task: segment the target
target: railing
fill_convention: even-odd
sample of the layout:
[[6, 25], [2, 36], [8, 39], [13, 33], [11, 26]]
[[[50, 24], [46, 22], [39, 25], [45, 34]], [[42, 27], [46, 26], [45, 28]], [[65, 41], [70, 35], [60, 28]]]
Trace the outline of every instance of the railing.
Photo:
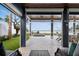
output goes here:
[[15, 51], [8, 55], [9, 56], [22, 56], [22, 55], [17, 48]]

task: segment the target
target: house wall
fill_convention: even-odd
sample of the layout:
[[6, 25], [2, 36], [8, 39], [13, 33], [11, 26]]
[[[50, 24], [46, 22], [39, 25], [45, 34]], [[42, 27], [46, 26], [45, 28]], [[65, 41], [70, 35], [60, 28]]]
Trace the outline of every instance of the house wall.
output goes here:
[[8, 23], [7, 23], [4, 21], [0, 20], [0, 36], [8, 35]]
[[[8, 23], [4, 21], [0, 20], [0, 36], [8, 35]], [[16, 32], [12, 23], [12, 34], [13, 36]], [[20, 30], [19, 33], [20, 35]]]

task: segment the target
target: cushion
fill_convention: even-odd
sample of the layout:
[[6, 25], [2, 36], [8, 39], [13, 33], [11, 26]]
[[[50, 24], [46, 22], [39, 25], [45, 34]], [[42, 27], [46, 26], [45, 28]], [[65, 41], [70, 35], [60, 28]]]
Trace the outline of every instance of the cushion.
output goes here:
[[79, 56], [79, 43], [78, 43], [75, 50], [73, 55], [75, 56]]
[[72, 43], [70, 47], [69, 54], [69, 56], [73, 56], [75, 50], [77, 45], [76, 43]]

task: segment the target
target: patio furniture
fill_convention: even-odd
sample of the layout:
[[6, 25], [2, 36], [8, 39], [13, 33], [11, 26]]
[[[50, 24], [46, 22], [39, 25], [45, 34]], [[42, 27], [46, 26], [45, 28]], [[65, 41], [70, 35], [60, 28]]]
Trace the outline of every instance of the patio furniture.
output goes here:
[[48, 50], [31, 50], [29, 57], [30, 56], [50, 56], [50, 54], [49, 54]]
[[5, 56], [6, 54], [4, 49], [3, 44], [4, 43], [0, 42], [0, 56]]
[[57, 51], [55, 52], [55, 56], [68, 56], [68, 48], [57, 48]]
[[22, 56], [22, 55], [19, 50], [20, 49], [16, 49], [13, 53], [9, 54], [9, 56]]
[[75, 56], [79, 56], [79, 41], [78, 43], [73, 54]]
[[57, 51], [55, 52], [55, 56], [79, 56], [79, 44], [73, 43], [72, 42], [69, 48], [57, 48]]

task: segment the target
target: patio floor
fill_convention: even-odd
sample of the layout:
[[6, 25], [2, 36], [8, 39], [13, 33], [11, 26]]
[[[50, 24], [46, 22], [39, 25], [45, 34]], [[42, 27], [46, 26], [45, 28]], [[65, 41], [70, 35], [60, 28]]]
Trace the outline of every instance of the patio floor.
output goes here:
[[61, 42], [57, 41], [56, 38], [58, 36], [54, 36], [54, 38], [52, 40], [50, 36], [40, 37], [36, 37], [32, 36], [26, 43], [26, 47], [21, 48], [19, 49], [21, 52], [23, 56], [29, 56], [29, 55], [32, 49], [33, 50], [48, 50], [50, 55], [50, 56], [54, 56], [54, 54], [58, 47], [62, 48], [61, 47]]

